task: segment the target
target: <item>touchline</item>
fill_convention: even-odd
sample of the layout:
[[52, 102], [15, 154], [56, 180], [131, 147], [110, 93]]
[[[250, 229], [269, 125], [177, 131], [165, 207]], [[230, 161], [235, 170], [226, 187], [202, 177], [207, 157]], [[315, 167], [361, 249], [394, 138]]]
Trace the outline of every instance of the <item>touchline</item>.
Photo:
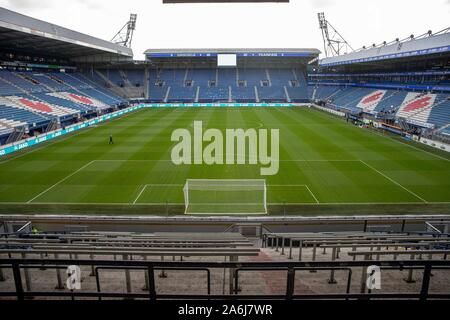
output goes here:
[[[171, 137], [171, 142], [178, 142], [173, 148], [171, 154], [172, 162], [176, 165], [200, 165], [204, 164], [209, 165], [247, 165], [261, 165], [260, 172], [261, 176], [267, 176], [276, 175], [279, 170], [279, 129], [246, 129], [226, 129], [224, 134], [218, 129], [212, 129], [203, 130], [203, 121], [194, 121], [193, 126], [193, 133], [187, 129], [182, 128], [174, 130]], [[268, 142], [270, 135], [270, 149]]]

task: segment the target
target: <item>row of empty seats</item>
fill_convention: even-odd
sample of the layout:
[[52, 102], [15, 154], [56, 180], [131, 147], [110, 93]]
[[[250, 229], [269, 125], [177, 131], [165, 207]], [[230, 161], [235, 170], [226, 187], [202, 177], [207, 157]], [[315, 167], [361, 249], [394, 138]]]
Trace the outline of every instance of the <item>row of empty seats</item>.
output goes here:
[[254, 86], [250, 87], [201, 87], [153, 87], [149, 89], [150, 101], [155, 102], [181, 102], [185, 103], [202, 102], [289, 102], [306, 102], [305, 96], [299, 88], [277, 87], [258, 87]]
[[154, 102], [270, 102], [308, 102], [306, 78], [301, 70], [287, 69], [245, 69], [229, 68], [227, 69], [169, 69], [151, 70], [149, 78], [149, 99]]
[[[99, 270], [95, 265], [100, 260], [145, 261], [164, 261], [215, 262], [223, 261], [225, 256], [230, 261], [238, 261], [242, 258], [258, 256], [261, 250], [250, 241], [239, 233], [225, 232], [188, 233], [168, 232], [150, 233], [83, 231], [61, 232], [44, 232], [34, 233], [23, 231], [19, 233], [0, 234], [0, 258], [44, 258], [48, 260], [64, 258], [78, 260], [91, 260], [93, 265], [81, 267], [83, 274], [92, 276], [84, 276], [83, 287], [90, 288], [101, 283], [103, 290], [112, 291], [109, 281], [116, 285], [122, 281], [125, 274], [125, 285], [127, 293], [133, 293], [132, 283], [138, 281], [143, 289], [149, 291], [149, 282], [147, 268], [132, 271], [127, 269], [120, 273], [120, 268]], [[54, 284], [59, 291], [65, 289], [62, 279], [62, 269], [54, 269], [50, 274], [47, 270], [25, 269], [24, 274], [24, 284], [25, 290], [30, 291], [38, 289], [43, 285]], [[162, 270], [159, 277], [166, 280], [158, 285], [160, 290], [171, 286], [173, 281], [180, 281], [178, 276], [180, 272], [184, 272], [185, 276], [192, 277], [198, 282], [202, 283], [201, 287], [208, 286], [208, 292], [217, 287], [217, 283], [210, 283], [224, 271], [208, 271], [208, 283], [205, 283], [205, 268], [191, 270], [187, 269], [176, 271]], [[0, 270], [0, 290], [4, 290], [15, 283], [11, 270], [3, 267]], [[227, 281], [230, 286], [230, 291], [233, 292], [234, 280], [234, 273], [230, 270], [230, 277]], [[178, 284], [178, 290], [184, 291], [183, 284]], [[97, 292], [103, 291], [97, 286]], [[39, 276], [39, 281], [32, 280]], [[133, 271], [133, 280], [130, 276]], [[106, 281], [105, 276], [110, 279]]]
[[413, 123], [438, 129], [447, 125], [450, 123], [450, 94], [442, 93], [411, 92], [398, 90], [389, 90], [372, 88], [325, 85], [319, 85], [310, 85], [308, 91], [311, 99], [325, 101], [339, 108], [345, 109], [356, 112], [364, 112], [374, 114], [390, 114], [395, 117], [404, 119]]
[[[293, 232], [263, 232], [260, 239], [246, 237], [237, 232], [163, 232], [149, 233], [102, 231], [87, 231], [88, 227], [78, 226], [67, 226], [73, 231], [38, 232], [30, 222], [20, 227], [20, 231], [0, 233], [0, 257], [2, 264], [0, 271], [0, 291], [13, 297], [16, 293], [17, 277], [21, 277], [21, 293], [33, 298], [35, 292], [48, 292], [54, 297], [58, 292], [62, 295], [71, 291], [65, 285], [65, 268], [70, 265], [79, 266], [82, 283], [75, 293], [93, 298], [102, 297], [107, 299], [120, 297], [152, 299], [162, 298], [166, 295], [228, 296], [232, 295], [285, 296], [290, 291], [298, 297], [334, 293], [344, 294], [403, 293], [416, 294], [422, 287], [412, 284], [416, 281], [429, 281], [429, 290], [434, 294], [448, 294], [450, 283], [448, 273], [450, 240], [448, 232], [435, 231], [413, 232], [384, 230], [383, 226], [367, 226], [367, 231]], [[378, 265], [382, 270], [383, 285], [372, 293], [366, 285], [368, 266]], [[426, 265], [432, 266], [427, 275], [422, 271]]]
[[30, 131], [36, 130], [45, 131], [48, 125], [54, 121], [62, 123], [87, 115], [125, 103], [124, 99], [105, 89], [80, 74], [73, 73], [24, 71], [18, 71], [0, 70], [0, 135], [3, 136], [11, 133], [17, 128], [25, 128]]
[[216, 102], [220, 101], [231, 102], [304, 102], [308, 101], [306, 79], [304, 74], [301, 70], [289, 69], [256, 69], [220, 68], [218, 69], [157, 69], [150, 70], [149, 81], [149, 97], [151, 101], [166, 102]]

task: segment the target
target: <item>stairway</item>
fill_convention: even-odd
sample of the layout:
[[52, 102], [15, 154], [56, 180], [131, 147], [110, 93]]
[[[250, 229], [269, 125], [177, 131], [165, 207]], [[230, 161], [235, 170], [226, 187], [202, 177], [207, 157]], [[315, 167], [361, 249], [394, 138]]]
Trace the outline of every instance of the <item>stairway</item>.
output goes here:
[[268, 79], [269, 85], [270, 86], [272, 86], [272, 83], [270, 74], [269, 69], [266, 68], [265, 70], [267, 81]]
[[20, 127], [18, 128], [14, 128], [14, 130], [10, 135], [6, 141], [5, 144], [10, 144], [21, 140], [23, 137], [25, 133], [25, 127]]
[[126, 87], [134, 87], [123, 70], [119, 70], [119, 73], [121, 77], [124, 82]]
[[183, 83], [183, 88], [185, 85], [187, 80], [188, 80], [189, 71], [188, 67], [185, 72]]
[[342, 89], [339, 89], [330, 95], [324, 98], [324, 100], [327, 100], [337, 95], [342, 92], [342, 91], [346, 89], [346, 88]]
[[255, 91], [255, 99], [258, 104], [260, 102], [258, 89], [255, 85], [254, 89]]
[[195, 103], [198, 103], [200, 94], [200, 86], [197, 86], [195, 99]]
[[46, 132], [50, 132], [56, 130], [60, 126], [60, 122], [59, 119], [53, 119], [48, 125], [45, 131]]
[[[108, 78], [98, 70], [94, 70], [94, 71], [98, 76], [102, 78], [103, 81], [108, 84], [108, 89], [112, 90], [113, 92], [122, 97], [127, 97], [127, 94], [124, 88], [119, 87], [112, 83], [110, 79]], [[97, 91], [107, 96], [112, 99], [117, 100], [111, 96], [107, 95], [100, 91], [96, 90]], [[92, 81], [87, 78], [83, 76], [84, 78], [85, 79], [90, 81]]]
[[130, 87], [125, 87], [120, 89], [123, 89], [126, 93], [126, 98], [135, 99], [140, 99], [144, 98], [144, 87], [138, 87], [132, 86]]
[[313, 92], [311, 100], [315, 100], [315, 99], [317, 92], [318, 86], [315, 86], [313, 90]]
[[167, 103], [167, 101], [168, 101], [171, 89], [171, 87], [169, 86], [166, 93], [164, 98], [164, 102]]
[[436, 130], [432, 132], [433, 134], [442, 132], [443, 131], [448, 128], [450, 128], [450, 123], [446, 125], [436, 129]]
[[288, 103], [291, 103], [292, 101], [289, 95], [289, 93], [286, 86], [284, 86], [284, 90], [286, 97]]
[[295, 80], [298, 81], [298, 77], [295, 69], [292, 69], [293, 75]]
[[[38, 82], [37, 80], [37, 84], [45, 88], [50, 92], [55, 92], [55, 89], [41, 82]], [[26, 81], [32, 82], [29, 79], [23, 75], [18, 73], [12, 72], [15, 76], [20, 78]], [[34, 82], [31, 83], [35, 84]]]

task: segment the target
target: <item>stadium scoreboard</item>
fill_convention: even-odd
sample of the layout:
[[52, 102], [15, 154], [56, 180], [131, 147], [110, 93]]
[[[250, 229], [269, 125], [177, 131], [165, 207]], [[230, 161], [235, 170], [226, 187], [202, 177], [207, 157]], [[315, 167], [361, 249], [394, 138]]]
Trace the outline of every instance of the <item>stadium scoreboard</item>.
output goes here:
[[218, 54], [217, 57], [217, 66], [220, 67], [237, 67], [237, 55], [235, 54]]

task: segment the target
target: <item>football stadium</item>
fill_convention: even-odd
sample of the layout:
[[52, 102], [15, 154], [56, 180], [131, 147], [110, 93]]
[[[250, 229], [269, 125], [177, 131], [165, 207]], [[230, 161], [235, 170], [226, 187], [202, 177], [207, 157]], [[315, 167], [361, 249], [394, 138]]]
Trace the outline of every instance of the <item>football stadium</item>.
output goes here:
[[[156, 300], [328, 300], [409, 299], [417, 300], [450, 299], [450, 102], [450, 28], [423, 33], [354, 50], [321, 12], [318, 24], [310, 28], [325, 45], [321, 48], [294, 48], [149, 48], [139, 61], [132, 50], [133, 32], [139, 33], [139, 15], [134, 14], [111, 42], [0, 7], [0, 300], [107, 300], [111, 299]], [[167, 1], [175, 9], [181, 1]]]

